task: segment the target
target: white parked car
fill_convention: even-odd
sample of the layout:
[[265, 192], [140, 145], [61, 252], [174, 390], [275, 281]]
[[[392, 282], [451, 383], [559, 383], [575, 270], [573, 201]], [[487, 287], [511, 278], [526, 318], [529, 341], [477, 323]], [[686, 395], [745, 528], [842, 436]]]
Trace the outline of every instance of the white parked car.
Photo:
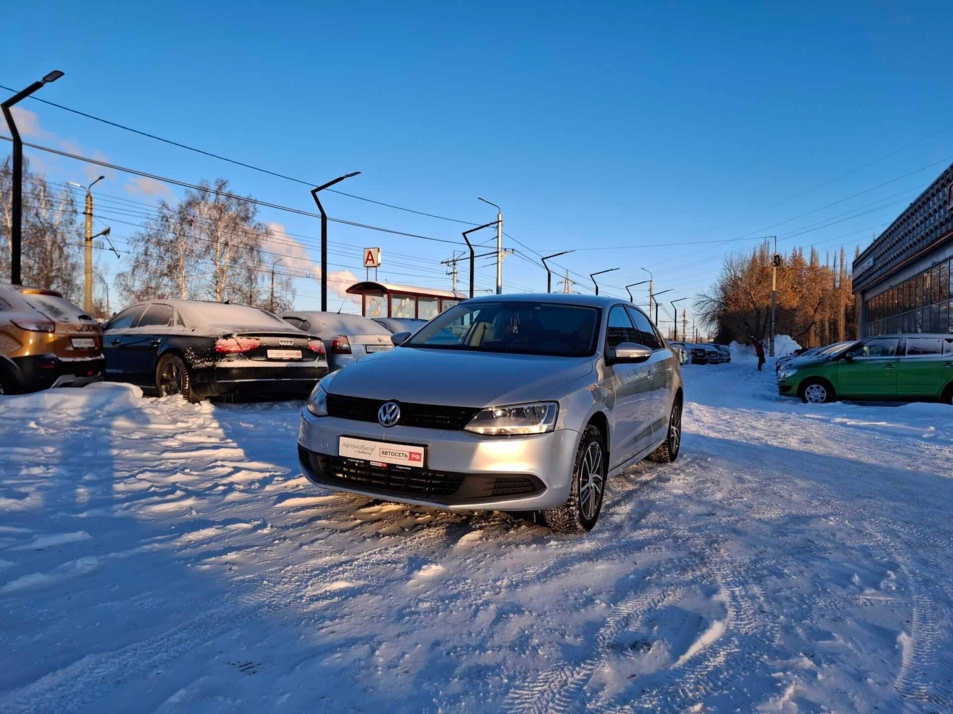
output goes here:
[[300, 461], [307, 477], [320, 486], [403, 502], [459, 510], [539, 511], [554, 530], [576, 532], [591, 530], [600, 514], [607, 477], [647, 457], [663, 462], [674, 461], [680, 450], [683, 391], [678, 361], [643, 311], [612, 298], [568, 295], [485, 296], [466, 301], [439, 315], [414, 334], [394, 334], [395, 350], [369, 356], [319, 382], [302, 413], [298, 439]]

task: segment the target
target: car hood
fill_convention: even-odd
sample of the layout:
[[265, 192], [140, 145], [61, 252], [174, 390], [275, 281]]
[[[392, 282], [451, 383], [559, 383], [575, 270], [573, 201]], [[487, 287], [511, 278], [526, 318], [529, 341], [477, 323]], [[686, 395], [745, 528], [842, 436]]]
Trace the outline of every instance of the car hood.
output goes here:
[[804, 357], [802, 358], [794, 358], [782, 364], [780, 369], [802, 369], [820, 366], [828, 363], [832, 361], [832, 357]]
[[593, 372], [593, 357], [556, 357], [402, 347], [387, 352], [373, 354], [338, 371], [327, 388], [330, 393], [348, 396], [454, 406], [480, 407], [534, 401], [550, 398], [562, 387]]

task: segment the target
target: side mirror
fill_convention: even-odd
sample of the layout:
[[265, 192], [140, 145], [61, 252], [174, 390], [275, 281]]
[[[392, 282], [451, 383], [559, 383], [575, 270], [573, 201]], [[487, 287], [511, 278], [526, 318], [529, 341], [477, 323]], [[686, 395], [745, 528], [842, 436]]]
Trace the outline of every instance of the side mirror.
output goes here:
[[855, 356], [853, 352], [848, 352], [844, 354], [844, 358], [848, 363], [852, 363], [854, 360]]
[[394, 345], [398, 346], [402, 344], [408, 340], [412, 333], [407, 331], [396, 333], [391, 335], [391, 340]]
[[635, 343], [624, 342], [607, 351], [606, 360], [606, 364], [625, 363], [637, 363], [646, 361], [652, 354], [652, 349]]

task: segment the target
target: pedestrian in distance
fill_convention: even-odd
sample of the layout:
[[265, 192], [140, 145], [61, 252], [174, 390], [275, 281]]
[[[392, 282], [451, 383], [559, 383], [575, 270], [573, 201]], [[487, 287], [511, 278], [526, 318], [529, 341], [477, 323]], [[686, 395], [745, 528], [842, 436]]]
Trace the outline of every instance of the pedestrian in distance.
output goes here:
[[757, 357], [758, 357], [758, 363], [757, 367], [758, 371], [762, 371], [762, 367], [765, 363], [765, 353], [762, 341], [757, 339], [752, 336], [753, 341]]

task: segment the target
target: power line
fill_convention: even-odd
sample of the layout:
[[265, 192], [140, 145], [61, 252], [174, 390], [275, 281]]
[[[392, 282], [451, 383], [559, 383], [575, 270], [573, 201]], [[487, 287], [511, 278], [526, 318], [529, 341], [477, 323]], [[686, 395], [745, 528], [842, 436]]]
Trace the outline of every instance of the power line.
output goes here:
[[[273, 171], [168, 139], [78, 110], [37, 97], [30, 97], [34, 100], [73, 114], [176, 147], [258, 172], [310, 187], [318, 186], [321, 182], [310, 182]], [[325, 189], [329, 192], [377, 205], [418, 215], [460, 224], [474, 226], [479, 224], [474, 222], [448, 217], [387, 203], [334, 189]], [[0, 88], [15, 93], [18, 91], [0, 84]]]
[[[197, 191], [219, 195], [228, 198], [260, 206], [313, 218], [321, 218], [320, 214], [299, 209], [226, 192], [218, 191], [210, 187], [192, 184], [187, 182], [141, 171], [49, 147], [31, 143], [23, 142], [23, 145], [34, 149], [93, 164], [125, 173], [144, 177]], [[389, 229], [377, 226], [329, 217], [328, 221], [381, 232], [454, 245], [459, 245], [459, 242]], [[0, 135], [0, 139], [12, 141], [10, 137]]]

